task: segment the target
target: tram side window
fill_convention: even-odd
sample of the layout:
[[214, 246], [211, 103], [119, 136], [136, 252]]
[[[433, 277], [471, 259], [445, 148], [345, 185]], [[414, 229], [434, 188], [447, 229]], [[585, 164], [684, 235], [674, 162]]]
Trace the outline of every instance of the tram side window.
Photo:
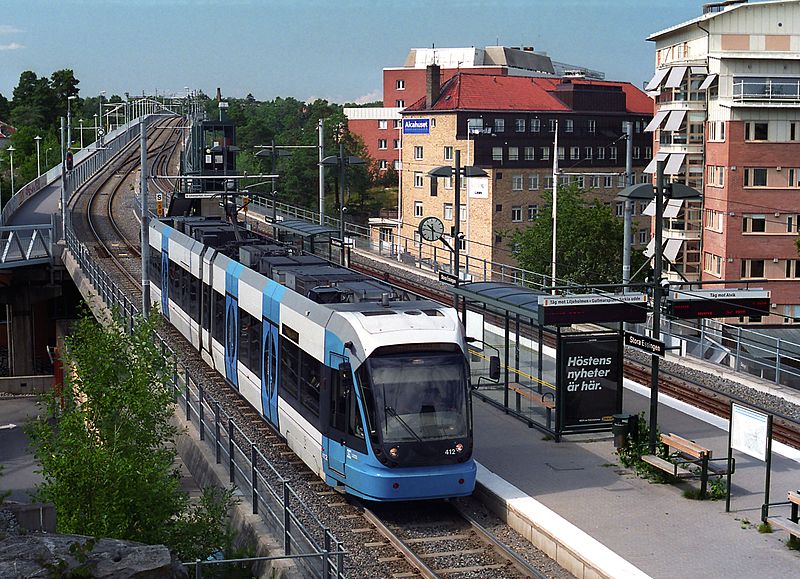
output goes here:
[[239, 316], [240, 325], [239, 346], [239, 361], [259, 377], [261, 370], [260, 364], [261, 362], [260, 348], [261, 340], [261, 325], [258, 320], [247, 312], [240, 309]]
[[351, 389], [349, 397], [349, 414], [348, 433], [360, 441], [364, 441], [363, 452], [366, 452], [365, 438], [361, 420], [361, 416], [354, 391]]
[[215, 341], [224, 345], [225, 312], [225, 296], [213, 290], [214, 306], [212, 336]]
[[191, 319], [198, 324], [200, 319], [199, 313], [200, 315], [200, 287], [201, 283], [199, 279], [187, 271], [186, 276], [187, 284], [189, 292], [189, 312]]
[[161, 252], [153, 248], [151, 248], [149, 263], [148, 274], [151, 283], [160, 289], [161, 287], [161, 258], [162, 260]]
[[330, 419], [330, 424], [333, 429], [344, 432], [346, 428], [346, 415], [347, 393], [343, 388], [340, 374], [337, 369], [328, 369], [330, 384], [330, 410], [331, 414]]
[[180, 276], [181, 305], [181, 309], [191, 316], [190, 298], [191, 276], [189, 272], [183, 268], [179, 266]]
[[323, 365], [312, 356], [306, 353], [301, 351], [300, 393], [300, 399], [302, 404], [316, 416], [319, 416], [320, 396], [320, 382], [323, 369]]
[[210, 330], [210, 323], [212, 306], [211, 301], [212, 290], [210, 286], [202, 282], [202, 301], [201, 305], [202, 323], [202, 327], [206, 330]]
[[300, 363], [300, 348], [284, 336], [280, 336], [280, 383], [282, 391], [287, 394], [296, 399], [298, 398], [298, 378]]
[[180, 282], [179, 278], [181, 269], [175, 262], [171, 261], [169, 263], [169, 298], [181, 308], [181, 299], [179, 286]]

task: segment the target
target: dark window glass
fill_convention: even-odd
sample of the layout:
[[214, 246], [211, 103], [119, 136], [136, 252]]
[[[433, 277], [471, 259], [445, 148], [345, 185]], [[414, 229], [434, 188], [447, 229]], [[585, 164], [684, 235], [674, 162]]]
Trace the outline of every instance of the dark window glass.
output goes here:
[[346, 424], [347, 394], [342, 385], [342, 381], [338, 369], [329, 369], [330, 383], [330, 424], [332, 428], [341, 432], [345, 432]]
[[300, 389], [300, 395], [301, 403], [316, 416], [319, 416], [320, 393], [320, 382], [323, 368], [321, 363], [306, 353], [301, 351], [300, 354], [301, 358]]
[[201, 305], [202, 313], [202, 327], [206, 330], [210, 330], [210, 324], [212, 308], [211, 298], [212, 290], [210, 286], [204, 283], [202, 285], [202, 301]]
[[280, 369], [279, 380], [281, 391], [286, 394], [296, 399], [298, 398], [298, 378], [300, 363], [300, 351], [297, 345], [288, 340], [285, 336], [281, 336], [279, 342], [280, 352], [279, 356], [280, 362]]
[[215, 291], [213, 291], [214, 306], [212, 335], [214, 340], [220, 344], [224, 345], [225, 319], [225, 296]]

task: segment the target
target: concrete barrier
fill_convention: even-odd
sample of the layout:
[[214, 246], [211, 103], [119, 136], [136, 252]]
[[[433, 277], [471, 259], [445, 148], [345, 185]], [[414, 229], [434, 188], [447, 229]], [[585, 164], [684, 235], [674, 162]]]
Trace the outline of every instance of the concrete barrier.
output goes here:
[[0, 392], [11, 394], [40, 394], [52, 389], [53, 385], [53, 375], [39, 375], [37, 376], [22, 376], [0, 377]]

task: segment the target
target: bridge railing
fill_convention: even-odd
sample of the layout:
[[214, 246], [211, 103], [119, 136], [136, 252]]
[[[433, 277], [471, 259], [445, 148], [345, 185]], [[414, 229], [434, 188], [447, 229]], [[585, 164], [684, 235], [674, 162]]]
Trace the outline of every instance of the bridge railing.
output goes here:
[[[176, 411], [197, 427], [200, 439], [214, 456], [217, 464], [225, 464], [228, 472], [228, 482], [235, 485], [251, 502], [253, 513], [260, 515], [262, 521], [282, 540], [284, 556], [307, 555], [297, 558], [298, 564], [305, 566], [305, 576], [335, 578], [344, 577], [344, 554], [342, 544], [336, 540], [330, 530], [312, 512], [289, 482], [265, 456], [248, 434], [246, 427], [226, 412], [224, 405], [210, 394], [188, 365], [182, 362], [173, 348], [161, 336], [156, 336], [156, 342], [161, 351], [173, 361], [172, 385], [177, 405]], [[140, 314], [139, 308], [77, 238], [72, 230], [67, 229], [67, 248], [107, 308], [115, 313], [120, 324], [128, 333], [132, 331]]]
[[8, 265], [33, 265], [43, 263], [50, 263], [53, 257], [53, 237], [54, 227], [52, 221], [51, 224], [30, 226], [0, 226], [0, 267]]

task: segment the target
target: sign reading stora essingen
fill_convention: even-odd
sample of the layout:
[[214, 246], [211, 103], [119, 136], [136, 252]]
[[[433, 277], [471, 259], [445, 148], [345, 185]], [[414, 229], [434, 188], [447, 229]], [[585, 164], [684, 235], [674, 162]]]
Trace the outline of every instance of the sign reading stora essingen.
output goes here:
[[426, 118], [422, 119], [418, 118], [407, 118], [403, 120], [403, 134], [430, 134], [430, 119]]

